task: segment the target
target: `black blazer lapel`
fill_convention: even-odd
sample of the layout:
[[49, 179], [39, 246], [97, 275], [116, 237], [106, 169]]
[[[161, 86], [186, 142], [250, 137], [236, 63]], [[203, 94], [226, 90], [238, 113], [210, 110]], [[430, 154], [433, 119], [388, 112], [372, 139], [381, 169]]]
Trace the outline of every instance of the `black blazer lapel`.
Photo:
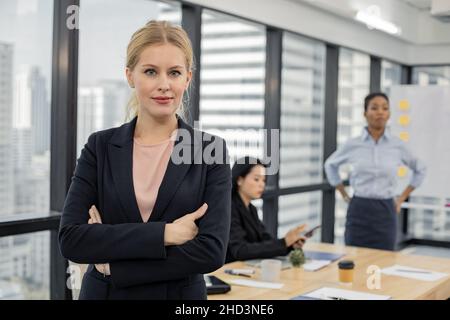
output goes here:
[[[172, 156], [171, 156], [163, 179], [158, 191], [158, 193], [154, 208], [150, 216], [149, 221], [157, 221], [161, 220], [165, 210], [172, 199], [181, 183], [191, 167], [191, 163], [185, 163], [177, 164], [173, 162]], [[187, 141], [183, 140], [180, 135], [180, 130], [178, 131], [175, 143], [174, 144], [174, 150], [180, 148], [185, 148], [182, 150], [189, 150], [191, 153], [191, 160], [195, 159], [196, 152], [202, 151], [194, 148], [194, 145], [199, 145], [194, 143], [194, 139], [196, 139], [193, 128], [188, 125], [180, 118], [178, 118], [178, 129], [182, 129], [189, 133], [189, 140]], [[201, 145], [201, 141], [197, 141]]]
[[108, 146], [108, 156], [111, 168], [111, 172], [116, 190], [119, 198], [129, 222], [136, 223], [143, 222], [140, 214], [135, 195], [133, 182], [132, 167], [133, 143], [134, 130], [136, 125], [137, 117], [130, 122], [118, 128], [113, 136], [110, 140]]

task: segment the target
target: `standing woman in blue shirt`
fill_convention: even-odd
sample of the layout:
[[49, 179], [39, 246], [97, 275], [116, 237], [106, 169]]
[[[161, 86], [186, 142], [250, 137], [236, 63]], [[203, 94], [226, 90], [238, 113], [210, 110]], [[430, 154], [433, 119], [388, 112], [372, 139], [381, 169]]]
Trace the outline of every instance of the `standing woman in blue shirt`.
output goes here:
[[[395, 250], [397, 223], [397, 215], [400, 211], [401, 205], [409, 196], [411, 192], [421, 184], [425, 176], [426, 169], [423, 163], [412, 154], [402, 140], [390, 134], [386, 126], [388, 120], [390, 116], [389, 99], [384, 93], [371, 93], [364, 100], [364, 114], [367, 124], [360, 136], [352, 139], [334, 152], [325, 162], [325, 171], [330, 184], [335, 187], [349, 204], [347, 214], [345, 234], [345, 241], [346, 245], [389, 250]], [[403, 165], [409, 167], [413, 174], [410, 183], [396, 200], [395, 198], [398, 168]], [[350, 164], [352, 168], [350, 176], [350, 183], [354, 190], [354, 196], [350, 198], [339, 176], [339, 167], [344, 164]]]

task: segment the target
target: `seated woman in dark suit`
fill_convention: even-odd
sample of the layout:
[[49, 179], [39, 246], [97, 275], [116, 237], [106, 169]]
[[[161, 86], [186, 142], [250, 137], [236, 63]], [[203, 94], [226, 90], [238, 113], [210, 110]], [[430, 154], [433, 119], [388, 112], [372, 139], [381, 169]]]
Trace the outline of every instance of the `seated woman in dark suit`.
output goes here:
[[306, 225], [302, 224], [288, 231], [284, 238], [276, 239], [267, 231], [263, 223], [259, 220], [256, 207], [249, 202], [251, 201], [260, 198], [265, 188], [265, 165], [258, 159], [249, 157], [245, 157], [236, 161], [232, 169], [232, 200], [231, 221], [230, 238], [228, 246], [226, 262], [230, 262], [238, 260], [244, 260], [262, 258], [269, 258], [287, 254], [294, 248], [301, 248], [306, 239], [305, 237], [298, 235], [305, 229]]

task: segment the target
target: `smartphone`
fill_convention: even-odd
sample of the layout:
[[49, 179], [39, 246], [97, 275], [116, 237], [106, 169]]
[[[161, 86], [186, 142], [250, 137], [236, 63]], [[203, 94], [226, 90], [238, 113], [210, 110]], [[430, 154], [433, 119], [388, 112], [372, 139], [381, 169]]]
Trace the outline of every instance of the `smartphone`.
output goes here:
[[322, 226], [319, 225], [301, 234], [303, 236], [307, 238], [311, 238], [314, 234], [314, 232]]

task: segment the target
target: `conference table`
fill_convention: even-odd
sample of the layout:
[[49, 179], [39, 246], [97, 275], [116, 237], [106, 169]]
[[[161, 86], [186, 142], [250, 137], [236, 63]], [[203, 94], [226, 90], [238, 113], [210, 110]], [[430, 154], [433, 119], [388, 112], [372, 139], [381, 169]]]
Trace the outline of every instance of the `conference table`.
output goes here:
[[[342, 258], [317, 271], [306, 271], [301, 268], [291, 268], [282, 270], [279, 282], [285, 285], [280, 289], [257, 288], [231, 284], [231, 292], [220, 294], [208, 295], [208, 300], [288, 300], [301, 295], [323, 287], [335, 288], [388, 296], [392, 299], [409, 300], [448, 299], [450, 295], [450, 259], [415, 255], [396, 252], [321, 243], [306, 243], [304, 250], [317, 251], [346, 254]], [[394, 265], [399, 265], [439, 272], [447, 273], [447, 277], [431, 282], [373, 272], [377, 267], [381, 269], [389, 267]], [[228, 283], [234, 279], [247, 279], [260, 281], [260, 269], [247, 265], [242, 261], [229, 263], [211, 274]], [[355, 261], [354, 279], [352, 284], [340, 284], [338, 276], [338, 261], [347, 259]], [[224, 270], [233, 268], [255, 269], [255, 273], [249, 278], [227, 274]], [[379, 288], [369, 289], [372, 285], [375, 274], [380, 275]]]

